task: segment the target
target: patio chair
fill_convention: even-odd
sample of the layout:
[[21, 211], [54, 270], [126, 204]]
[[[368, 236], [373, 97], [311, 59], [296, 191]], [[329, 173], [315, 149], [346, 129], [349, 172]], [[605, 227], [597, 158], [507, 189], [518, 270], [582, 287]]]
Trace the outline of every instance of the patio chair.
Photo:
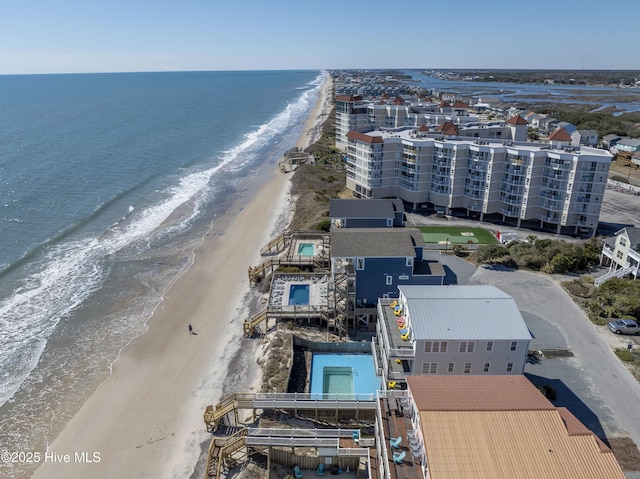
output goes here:
[[359, 444], [360, 436], [360, 432], [358, 429], [357, 431], [353, 431], [352, 436], [352, 440], [357, 444]]
[[394, 464], [402, 464], [403, 462], [403, 460], [406, 455], [406, 451], [402, 451], [402, 452], [393, 454], [393, 460]]
[[295, 479], [299, 479], [303, 477], [303, 474], [299, 467], [300, 466], [294, 466], [294, 473]]
[[316, 472], [318, 476], [324, 476], [325, 474], [325, 467], [324, 463], [320, 463], [318, 466], [317, 470]]
[[410, 332], [406, 332], [406, 333], [401, 335], [401, 339], [405, 341], [408, 341], [410, 337]]
[[400, 444], [402, 440], [402, 436], [400, 436], [396, 438], [392, 438], [389, 440], [391, 448], [394, 449], [398, 449]]
[[387, 385], [388, 387], [388, 389], [395, 389], [397, 382], [395, 381], [388, 381]]

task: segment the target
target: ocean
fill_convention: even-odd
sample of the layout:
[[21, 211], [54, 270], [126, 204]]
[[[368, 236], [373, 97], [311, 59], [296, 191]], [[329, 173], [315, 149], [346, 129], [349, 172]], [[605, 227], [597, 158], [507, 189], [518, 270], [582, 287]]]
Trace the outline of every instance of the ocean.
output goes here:
[[[0, 451], [43, 451], [93, 391], [109, 376], [111, 366], [124, 346], [146, 330], [146, 323], [168, 285], [191, 265], [193, 251], [211, 224], [244, 192], [247, 181], [274, 167], [279, 157], [295, 143], [313, 106], [325, 73], [317, 71], [268, 71], [260, 72], [189, 72], [0, 76]], [[4, 467], [0, 475], [7, 478], [23, 473], [18, 468]]]

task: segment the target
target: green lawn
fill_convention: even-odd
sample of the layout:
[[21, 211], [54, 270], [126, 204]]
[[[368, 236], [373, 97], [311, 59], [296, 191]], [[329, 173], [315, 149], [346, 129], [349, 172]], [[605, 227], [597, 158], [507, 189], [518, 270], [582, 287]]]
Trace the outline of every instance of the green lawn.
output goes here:
[[466, 244], [470, 242], [482, 244], [494, 244], [498, 243], [497, 239], [488, 231], [482, 228], [443, 226], [417, 226], [422, 233], [425, 243], [437, 243], [444, 242]]

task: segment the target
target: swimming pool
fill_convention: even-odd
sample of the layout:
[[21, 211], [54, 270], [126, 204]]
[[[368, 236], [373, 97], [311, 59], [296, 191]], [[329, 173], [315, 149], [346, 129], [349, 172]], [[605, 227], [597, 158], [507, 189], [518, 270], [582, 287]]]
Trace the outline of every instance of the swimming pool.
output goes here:
[[309, 305], [309, 285], [293, 284], [290, 286], [289, 299], [289, 305]]
[[370, 354], [328, 354], [314, 353], [312, 358], [310, 388], [311, 393], [329, 394], [333, 393], [350, 394], [373, 394], [381, 388], [381, 380], [375, 373], [373, 358]]
[[301, 256], [314, 256], [315, 249], [315, 245], [312, 243], [300, 243], [298, 246], [298, 254]]

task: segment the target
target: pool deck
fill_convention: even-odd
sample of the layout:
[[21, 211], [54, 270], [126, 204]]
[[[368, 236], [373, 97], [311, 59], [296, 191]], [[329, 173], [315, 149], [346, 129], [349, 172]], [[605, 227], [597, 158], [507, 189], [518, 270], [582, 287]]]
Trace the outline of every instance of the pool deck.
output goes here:
[[[281, 275], [274, 275], [271, 287], [271, 291], [269, 299], [269, 306], [276, 307], [281, 307], [283, 311], [290, 309], [303, 310], [310, 307], [327, 307], [329, 303], [328, 298], [328, 289], [329, 283], [328, 276], [324, 276], [301, 274], [285, 274]], [[309, 285], [309, 301], [308, 305], [289, 305], [290, 297], [291, 285]]]

